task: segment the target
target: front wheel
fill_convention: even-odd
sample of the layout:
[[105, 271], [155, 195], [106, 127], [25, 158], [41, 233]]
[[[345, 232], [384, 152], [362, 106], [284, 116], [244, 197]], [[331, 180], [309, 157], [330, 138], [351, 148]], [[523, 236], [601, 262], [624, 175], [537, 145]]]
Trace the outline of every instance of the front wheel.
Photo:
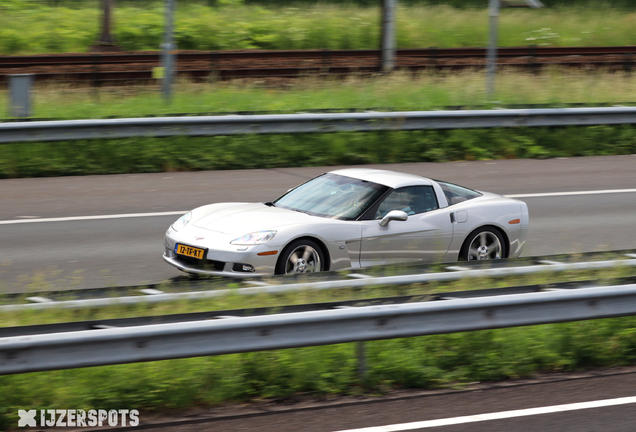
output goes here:
[[306, 239], [300, 239], [291, 243], [284, 249], [276, 266], [276, 274], [289, 274], [304, 273], [319, 272], [324, 269], [324, 257], [321, 249], [314, 241]]
[[506, 256], [505, 242], [499, 230], [493, 227], [483, 227], [471, 233], [467, 238], [460, 252], [460, 260], [470, 261], [473, 260], [489, 260], [505, 258]]

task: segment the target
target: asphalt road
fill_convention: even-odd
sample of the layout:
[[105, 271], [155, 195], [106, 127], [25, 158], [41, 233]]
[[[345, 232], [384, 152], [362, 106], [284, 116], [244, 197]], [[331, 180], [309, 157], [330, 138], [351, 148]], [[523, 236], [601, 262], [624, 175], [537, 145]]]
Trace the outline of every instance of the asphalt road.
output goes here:
[[[294, 186], [333, 167], [193, 172], [0, 180], [0, 290], [7, 292], [111, 286], [161, 282], [181, 275], [161, 260], [163, 233], [178, 215], [155, 215], [155, 213], [185, 211], [207, 203], [229, 201], [269, 201]], [[622, 156], [535, 160], [515, 160], [383, 165], [377, 167], [407, 172], [450, 181], [478, 189], [509, 195], [636, 189], [636, 155]], [[524, 197], [529, 206], [531, 226], [524, 256], [636, 248], [636, 192]], [[106, 219], [14, 223], [43, 219], [128, 214], [145, 214], [140, 217], [115, 217]]]
[[146, 423], [164, 423], [164, 428], [147, 428], [148, 432], [169, 430], [181, 432], [208, 431], [240, 432], [391, 432], [406, 431], [465, 432], [633, 432], [636, 428], [636, 372], [633, 367], [630, 372], [604, 376], [570, 377], [546, 377], [546, 381], [488, 384], [473, 383], [464, 391], [437, 391], [405, 393], [356, 401], [353, 397], [320, 403], [300, 402], [289, 404], [258, 404], [235, 407], [228, 412], [218, 408], [189, 413], [179, 418], [147, 419]]

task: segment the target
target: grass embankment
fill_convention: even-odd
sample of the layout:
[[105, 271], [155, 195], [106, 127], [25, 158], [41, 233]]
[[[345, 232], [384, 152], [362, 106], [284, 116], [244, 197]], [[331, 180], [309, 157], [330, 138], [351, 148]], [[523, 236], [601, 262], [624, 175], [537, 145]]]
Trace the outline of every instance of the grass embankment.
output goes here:
[[[240, 1], [227, 0], [216, 2], [222, 6], [210, 7], [203, 1], [178, 2], [175, 23], [175, 41], [180, 49], [209, 50], [252, 49], [372, 49], [380, 47], [380, 12], [377, 1], [372, 7], [351, 5], [315, 4], [293, 7], [251, 4], [245, 7]], [[503, 9], [499, 21], [499, 46], [577, 46], [636, 45], [636, 35], [633, 31], [636, 20], [636, 12], [627, 8], [618, 9], [603, 5], [590, 5], [589, 1], [584, 8], [576, 5], [556, 6], [538, 10]], [[65, 2], [53, 7], [44, 2], [13, 0], [0, 5], [0, 54], [9, 55], [67, 52], [86, 52], [99, 37], [100, 7], [97, 1]], [[397, 14], [397, 47], [402, 48], [487, 46], [488, 37], [488, 14], [485, 2], [480, 2], [476, 7], [456, 8], [446, 5], [427, 6], [410, 4], [400, 5]], [[148, 2], [123, 2], [114, 9], [114, 37], [124, 50], [159, 50], [164, 29], [164, 4], [160, 1]]]
[[[521, 378], [544, 372], [581, 370], [588, 368], [627, 365], [636, 363], [636, 317], [591, 321], [380, 341], [366, 343], [369, 371], [365, 379], [358, 378], [356, 345], [348, 344], [222, 356], [25, 374], [0, 377], [0, 405], [3, 409], [0, 426], [15, 426], [17, 409], [54, 408], [101, 409], [137, 408], [144, 414], [197, 406], [212, 406], [225, 402], [287, 397], [299, 393], [308, 396], [369, 393], [378, 395], [392, 388], [460, 388], [471, 382]], [[436, 283], [403, 287], [382, 287], [336, 290], [323, 292], [305, 291], [273, 295], [243, 296], [235, 295], [214, 299], [89, 310], [52, 310], [2, 314], [0, 325], [9, 326], [95, 319], [294, 304], [511, 286], [593, 278], [607, 279], [635, 274], [632, 268], [619, 268], [611, 270], [548, 274], [494, 280], [482, 279], [467, 279], [445, 284]]]
[[[632, 154], [636, 152], [636, 130], [630, 125], [557, 128], [523, 128], [434, 131], [281, 135], [252, 135], [221, 137], [136, 138], [113, 140], [92, 140], [50, 143], [24, 143], [0, 145], [0, 178], [197, 170], [410, 162]], [[428, 110], [446, 106], [476, 106], [488, 108], [518, 104], [546, 104], [557, 107], [562, 103], [607, 104], [636, 101], [636, 75], [620, 73], [548, 71], [539, 75], [515, 72], [502, 72], [497, 81], [497, 102], [484, 105], [484, 74], [480, 72], [435, 75], [423, 74], [415, 78], [402, 73], [371, 79], [351, 77], [341, 82], [308, 77], [291, 83], [285, 88], [265, 88], [257, 83], [178, 84], [172, 104], [164, 104], [157, 89], [144, 88], [104, 89], [97, 95], [88, 89], [39, 86], [34, 95], [34, 116], [41, 118], [73, 119], [91, 117], [161, 115], [186, 112], [193, 113], [247, 111], [297, 112], [308, 109], [376, 108], [399, 110]], [[8, 104], [5, 93], [0, 95], [0, 105]]]

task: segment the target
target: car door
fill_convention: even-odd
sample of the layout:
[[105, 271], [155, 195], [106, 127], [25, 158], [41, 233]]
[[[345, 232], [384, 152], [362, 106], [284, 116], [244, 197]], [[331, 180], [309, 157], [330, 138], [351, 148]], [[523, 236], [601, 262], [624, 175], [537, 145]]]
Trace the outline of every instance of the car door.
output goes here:
[[[453, 234], [453, 225], [448, 207], [440, 209], [437, 199], [432, 186], [410, 186], [393, 190], [379, 206], [372, 220], [361, 221], [362, 227], [360, 250], [360, 266], [367, 266], [415, 261], [426, 262], [435, 262], [443, 259], [450, 245]], [[402, 210], [409, 216], [406, 221], [396, 220], [391, 221], [385, 226], [381, 226], [379, 223], [390, 210]]]

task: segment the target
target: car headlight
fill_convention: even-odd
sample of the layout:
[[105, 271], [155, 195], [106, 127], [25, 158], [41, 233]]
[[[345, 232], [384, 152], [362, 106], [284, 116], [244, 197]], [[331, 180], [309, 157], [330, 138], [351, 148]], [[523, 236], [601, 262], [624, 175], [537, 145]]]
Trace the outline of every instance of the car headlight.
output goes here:
[[178, 231], [185, 227], [189, 222], [192, 216], [192, 212], [188, 212], [182, 216], [176, 221], [172, 224], [172, 228], [174, 231]]
[[272, 239], [276, 235], [277, 231], [273, 230], [269, 230], [267, 231], [262, 231], [250, 233], [240, 237], [230, 242], [231, 244], [240, 245], [251, 245], [262, 244]]

